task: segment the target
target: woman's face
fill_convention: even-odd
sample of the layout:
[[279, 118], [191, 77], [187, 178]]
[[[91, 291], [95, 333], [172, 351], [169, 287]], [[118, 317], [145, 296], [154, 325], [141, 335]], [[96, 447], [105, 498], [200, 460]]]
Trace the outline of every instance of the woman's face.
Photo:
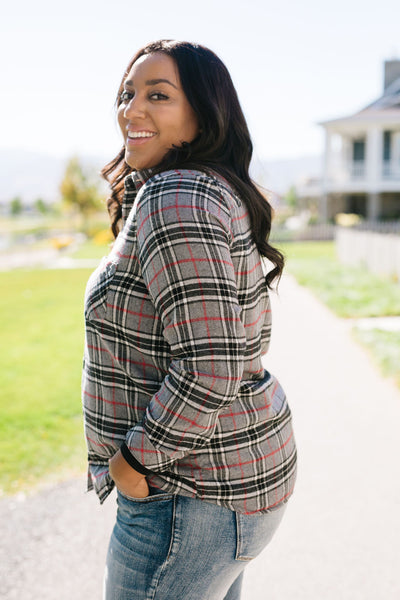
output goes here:
[[175, 145], [179, 146], [184, 142], [191, 142], [196, 136], [198, 132], [198, 123], [197, 118], [182, 89], [178, 71], [174, 60], [166, 54], [158, 52], [153, 54], [142, 56], [135, 62], [126, 78], [121, 98], [122, 102], [118, 109], [118, 121], [125, 141], [125, 161], [132, 168], [137, 170], [156, 166], [161, 162], [167, 152]]

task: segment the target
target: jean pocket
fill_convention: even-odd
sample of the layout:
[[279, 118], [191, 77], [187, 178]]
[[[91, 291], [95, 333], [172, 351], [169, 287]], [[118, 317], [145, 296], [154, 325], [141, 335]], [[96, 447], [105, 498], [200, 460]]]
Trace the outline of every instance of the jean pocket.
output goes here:
[[241, 561], [250, 561], [260, 554], [263, 549], [269, 544], [280, 523], [286, 508], [286, 503], [280, 507], [269, 512], [256, 515], [247, 515], [236, 512], [236, 532], [237, 536], [236, 543], [236, 554], [235, 559]]
[[124, 493], [117, 489], [118, 502], [120, 500], [125, 501], [131, 503], [144, 504], [152, 502], [163, 501], [172, 499], [174, 495], [170, 493], [158, 491], [155, 491], [150, 488], [150, 492], [148, 496], [141, 498], [132, 497]]

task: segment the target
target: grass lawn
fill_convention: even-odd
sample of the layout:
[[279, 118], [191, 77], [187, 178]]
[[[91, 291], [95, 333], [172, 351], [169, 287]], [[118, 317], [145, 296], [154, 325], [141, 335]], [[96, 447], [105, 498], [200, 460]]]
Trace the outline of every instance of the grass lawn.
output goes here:
[[18, 270], [0, 274], [2, 293], [0, 297], [0, 317], [2, 336], [0, 355], [1, 418], [0, 423], [0, 488], [7, 493], [29, 488], [46, 475], [72, 470], [76, 472], [85, 469], [86, 451], [83, 436], [80, 393], [80, 385], [84, 338], [83, 325], [83, 301], [84, 289], [91, 270], [57, 270], [55, 271], [40, 270], [24, 271]]
[[95, 244], [92, 240], [88, 240], [80, 245], [79, 249], [69, 255], [73, 258], [82, 259], [100, 259], [105, 256], [110, 252], [110, 244]]
[[372, 356], [378, 363], [383, 374], [393, 378], [400, 389], [400, 331], [385, 331], [377, 329], [366, 330], [362, 330], [358, 328], [354, 328], [353, 333], [357, 340], [366, 346]]
[[276, 244], [287, 257], [287, 270], [294, 275], [300, 284], [308, 287], [334, 312], [339, 316], [357, 318], [400, 315], [400, 285], [387, 279], [381, 278], [372, 274], [365, 269], [345, 266], [336, 259], [334, 242], [301, 242], [299, 243]]

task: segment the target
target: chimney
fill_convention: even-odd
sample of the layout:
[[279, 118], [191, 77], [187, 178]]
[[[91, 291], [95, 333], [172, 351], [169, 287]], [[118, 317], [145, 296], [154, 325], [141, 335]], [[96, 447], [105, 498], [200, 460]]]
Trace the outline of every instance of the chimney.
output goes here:
[[393, 59], [395, 60], [389, 60], [384, 62], [384, 92], [391, 83], [400, 77], [400, 60]]

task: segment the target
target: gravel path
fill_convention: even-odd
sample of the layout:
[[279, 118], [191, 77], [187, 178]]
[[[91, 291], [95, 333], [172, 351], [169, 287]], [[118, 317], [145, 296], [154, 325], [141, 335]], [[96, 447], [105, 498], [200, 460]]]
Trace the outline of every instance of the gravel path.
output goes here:
[[0, 501], [0, 516], [2, 539], [0, 550], [0, 573], [2, 584], [0, 590], [0, 598], [23, 600], [101, 600], [102, 576], [108, 541], [113, 525], [116, 504], [111, 500], [101, 507], [93, 494], [85, 494], [85, 477], [80, 478], [62, 483], [31, 496], [18, 495], [12, 498], [5, 498]]
[[[273, 342], [265, 365], [280, 379], [288, 394], [293, 411], [300, 459], [297, 488], [276, 538], [260, 557], [248, 566], [242, 600], [398, 600], [400, 596], [399, 560], [400, 554], [400, 481], [398, 463], [399, 450], [400, 394], [391, 382], [382, 379], [364, 351], [352, 341], [348, 323], [337, 318], [287, 276], [282, 282], [279, 296], [273, 296], [274, 327]], [[3, 498], [0, 502], [2, 540], [0, 546], [1, 596], [7, 599], [42, 600], [101, 600], [103, 565], [115, 512], [114, 494], [101, 508], [93, 494], [84, 494], [85, 477], [81, 477], [26, 497]]]

